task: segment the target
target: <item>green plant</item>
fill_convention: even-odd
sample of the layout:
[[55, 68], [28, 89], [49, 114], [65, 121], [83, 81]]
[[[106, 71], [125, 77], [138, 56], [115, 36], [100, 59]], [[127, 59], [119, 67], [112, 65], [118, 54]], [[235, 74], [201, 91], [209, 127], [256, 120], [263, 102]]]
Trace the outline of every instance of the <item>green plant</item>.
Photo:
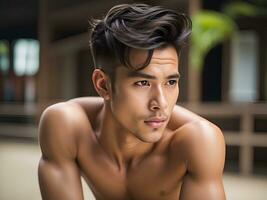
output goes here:
[[231, 18], [224, 14], [218, 12], [212, 11], [201, 11], [196, 14], [192, 16], [192, 23], [193, 25], [191, 39], [191, 47], [189, 56], [189, 60], [190, 66], [196, 69], [201, 70], [203, 66], [204, 59], [207, 53], [213, 48], [220, 43], [227, 39], [232, 35], [236, 28], [235, 22]]
[[240, 1], [236, 2], [233, 2], [224, 6], [223, 11], [225, 13], [233, 18], [236, 18], [242, 16], [246, 16], [250, 17], [257, 16], [262, 16], [267, 15], [267, 10], [265, 7], [254, 4], [252, 4], [245, 2]]
[[189, 61], [190, 67], [193, 67], [195, 69], [202, 70], [204, 60], [208, 52], [217, 45], [228, 39], [235, 32], [237, 28], [236, 24], [234, 19], [241, 16], [253, 17], [254, 16], [262, 16], [267, 15], [267, 10], [265, 6], [260, 7], [259, 5], [264, 5], [266, 4], [265, 0], [258, 0], [258, 5], [256, 5], [240, 1], [230, 3], [224, 6], [223, 11], [225, 14], [218, 12], [206, 10], [199, 11], [199, 12], [192, 16], [192, 20], [193, 26], [191, 38], [191, 47], [189, 57]]

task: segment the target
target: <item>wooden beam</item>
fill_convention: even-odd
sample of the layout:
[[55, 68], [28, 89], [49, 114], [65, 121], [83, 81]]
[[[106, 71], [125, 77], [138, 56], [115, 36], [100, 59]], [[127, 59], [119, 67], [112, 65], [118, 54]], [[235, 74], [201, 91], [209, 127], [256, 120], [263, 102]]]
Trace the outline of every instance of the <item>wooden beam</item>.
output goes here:
[[[188, 69], [188, 93], [187, 91], [188, 97], [188, 101], [191, 103], [197, 103], [201, 101], [202, 87], [202, 80], [201, 75], [202, 77], [201, 70], [194, 69], [192, 66], [189, 66]], [[189, 0], [189, 11], [190, 17], [201, 9], [201, 5], [202, 1], [200, 0]], [[189, 50], [190, 52], [190, 47]]]

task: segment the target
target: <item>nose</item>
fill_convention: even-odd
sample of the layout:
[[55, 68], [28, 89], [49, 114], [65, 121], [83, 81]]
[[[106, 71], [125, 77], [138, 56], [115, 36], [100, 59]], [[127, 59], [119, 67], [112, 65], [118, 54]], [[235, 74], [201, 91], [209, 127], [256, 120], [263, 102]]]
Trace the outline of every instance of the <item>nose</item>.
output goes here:
[[167, 108], [168, 104], [168, 102], [166, 96], [161, 88], [157, 88], [153, 96], [150, 101], [149, 106], [149, 107], [151, 111], [164, 110]]

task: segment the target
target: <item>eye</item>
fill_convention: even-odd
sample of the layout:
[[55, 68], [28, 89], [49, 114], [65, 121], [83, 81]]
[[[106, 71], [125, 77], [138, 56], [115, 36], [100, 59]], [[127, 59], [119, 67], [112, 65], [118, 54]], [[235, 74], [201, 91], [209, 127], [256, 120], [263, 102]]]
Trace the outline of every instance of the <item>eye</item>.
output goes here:
[[145, 80], [141, 80], [143, 81], [139, 81], [135, 83], [135, 85], [140, 86], [149, 86], [149, 82]]
[[172, 86], [177, 84], [177, 80], [169, 80], [167, 83], [167, 85], [171, 85]]

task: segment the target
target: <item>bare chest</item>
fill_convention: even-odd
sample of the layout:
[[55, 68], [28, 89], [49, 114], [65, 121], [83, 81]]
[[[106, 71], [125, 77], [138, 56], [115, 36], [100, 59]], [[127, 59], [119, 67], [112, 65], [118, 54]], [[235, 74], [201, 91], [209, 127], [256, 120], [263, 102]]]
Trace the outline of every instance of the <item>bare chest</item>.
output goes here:
[[118, 200], [123, 199], [135, 200], [136, 199], [141, 200], [149, 199], [158, 200], [156, 199], [167, 200], [178, 199], [182, 182], [182, 178], [185, 173], [185, 168], [183, 162], [173, 162], [168, 157], [161, 155], [152, 155], [136, 165], [130, 165], [124, 169], [119, 169], [114, 162], [112, 162], [100, 153], [94, 155], [90, 158], [85, 156], [80, 158], [79, 162], [83, 175], [97, 200], [108, 199], [114, 199]]

